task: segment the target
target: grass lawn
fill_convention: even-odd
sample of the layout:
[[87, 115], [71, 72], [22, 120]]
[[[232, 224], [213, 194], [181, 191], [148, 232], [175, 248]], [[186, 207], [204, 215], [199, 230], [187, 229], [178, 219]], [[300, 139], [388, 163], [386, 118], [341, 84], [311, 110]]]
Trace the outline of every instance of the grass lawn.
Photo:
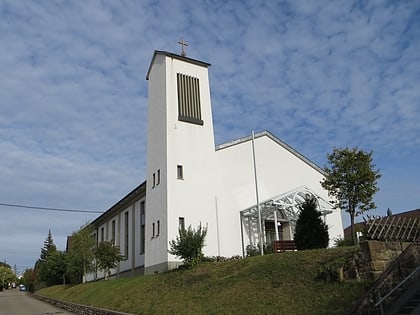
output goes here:
[[342, 260], [351, 257], [359, 250], [355, 247], [342, 247], [340, 248], [291, 252], [246, 258], [240, 260], [215, 263], [204, 263], [192, 269], [171, 271], [163, 274], [96, 282], [72, 286], [56, 286], [39, 290], [37, 294], [77, 303], [138, 314], [282, 314], [293, 315], [341, 314], [354, 300], [368, 289], [370, 283], [351, 281], [327, 283], [316, 279], [320, 270], [333, 261]]

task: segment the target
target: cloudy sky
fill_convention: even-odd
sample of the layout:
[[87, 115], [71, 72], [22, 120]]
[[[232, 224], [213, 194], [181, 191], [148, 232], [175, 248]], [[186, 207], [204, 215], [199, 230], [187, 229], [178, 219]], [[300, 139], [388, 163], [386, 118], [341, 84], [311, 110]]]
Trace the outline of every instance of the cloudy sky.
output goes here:
[[[180, 53], [179, 41], [183, 36], [188, 44], [187, 56], [210, 63], [210, 79], [216, 143], [220, 144], [257, 131], [269, 130], [320, 166], [325, 166], [327, 154], [335, 147], [356, 147], [373, 152], [374, 162], [382, 175], [375, 201], [378, 207], [372, 214], [384, 214], [388, 206], [394, 213], [420, 208], [420, 103], [420, 1], [195, 1], [46, 1], [0, 0], [0, 203], [56, 208], [105, 211], [145, 179], [147, 91], [146, 74], [154, 49]], [[65, 237], [99, 214], [35, 210], [1, 205], [0, 210], [0, 259], [21, 270], [33, 266], [50, 228], [57, 247], [65, 250]]]

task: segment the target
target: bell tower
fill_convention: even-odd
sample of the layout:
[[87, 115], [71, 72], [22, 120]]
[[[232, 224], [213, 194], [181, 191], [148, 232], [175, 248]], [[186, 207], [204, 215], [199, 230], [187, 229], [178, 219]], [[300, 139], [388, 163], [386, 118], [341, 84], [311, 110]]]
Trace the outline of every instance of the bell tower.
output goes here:
[[168, 253], [169, 242], [178, 236], [178, 229], [183, 226], [187, 228], [190, 224], [195, 230], [200, 224], [208, 228], [204, 252], [208, 255], [217, 255], [215, 194], [217, 174], [208, 71], [210, 64], [183, 56], [163, 51], [155, 51], [146, 78], [149, 82], [148, 94], [147, 168], [146, 217], [146, 245], [145, 272], [150, 273], [163, 271], [175, 267], [180, 261]]

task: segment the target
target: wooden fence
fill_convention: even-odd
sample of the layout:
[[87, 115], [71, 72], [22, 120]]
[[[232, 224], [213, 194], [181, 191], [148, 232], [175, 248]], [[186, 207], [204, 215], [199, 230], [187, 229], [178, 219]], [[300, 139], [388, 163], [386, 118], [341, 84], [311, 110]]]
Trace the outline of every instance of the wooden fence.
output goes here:
[[420, 235], [420, 222], [419, 218], [411, 217], [399, 217], [393, 216], [381, 217], [369, 216], [363, 218], [365, 222], [365, 230], [364, 235], [367, 240], [395, 241], [402, 242], [412, 242], [419, 241]]

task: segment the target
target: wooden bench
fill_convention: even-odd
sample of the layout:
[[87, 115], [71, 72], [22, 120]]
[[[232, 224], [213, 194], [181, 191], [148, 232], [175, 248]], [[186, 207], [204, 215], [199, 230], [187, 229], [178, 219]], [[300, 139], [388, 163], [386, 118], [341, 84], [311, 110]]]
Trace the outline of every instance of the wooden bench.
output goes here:
[[296, 245], [294, 240], [281, 240], [277, 241], [273, 241], [273, 247], [274, 253], [276, 253], [288, 251], [293, 251], [297, 250]]

